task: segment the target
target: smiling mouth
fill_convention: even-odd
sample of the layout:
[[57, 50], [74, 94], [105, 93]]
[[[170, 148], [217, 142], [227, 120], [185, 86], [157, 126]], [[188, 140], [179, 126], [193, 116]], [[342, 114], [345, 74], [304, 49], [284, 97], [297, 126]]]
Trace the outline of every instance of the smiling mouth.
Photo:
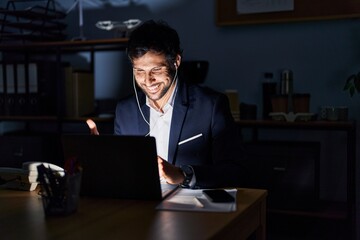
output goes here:
[[160, 84], [155, 84], [157, 85], [146, 86], [145, 84], [145, 87], [148, 91], [149, 93], [154, 94], [158, 92], [160, 88]]

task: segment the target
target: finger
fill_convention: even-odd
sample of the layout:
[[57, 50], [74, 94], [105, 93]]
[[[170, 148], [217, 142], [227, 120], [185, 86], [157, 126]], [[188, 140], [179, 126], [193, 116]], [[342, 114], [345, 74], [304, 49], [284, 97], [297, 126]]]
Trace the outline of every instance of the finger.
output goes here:
[[92, 133], [94, 134], [92, 135], [99, 135], [99, 133], [97, 129], [97, 127], [94, 128]]
[[158, 158], [158, 166], [159, 176], [162, 177], [163, 177], [164, 173], [163, 166], [161, 159]]
[[97, 127], [95, 123], [92, 119], [87, 119], [86, 122], [88, 126], [90, 129], [90, 134], [93, 135], [99, 135], [99, 133], [97, 129]]

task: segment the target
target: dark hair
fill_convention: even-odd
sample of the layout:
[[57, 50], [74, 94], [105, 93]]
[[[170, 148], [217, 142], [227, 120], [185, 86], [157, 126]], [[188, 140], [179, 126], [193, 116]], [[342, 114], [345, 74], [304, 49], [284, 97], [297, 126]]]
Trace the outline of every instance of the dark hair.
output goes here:
[[135, 29], [131, 34], [128, 42], [127, 53], [131, 61], [144, 55], [150, 51], [159, 54], [164, 54], [166, 59], [169, 66], [173, 66], [173, 64], [176, 60], [177, 55], [181, 56], [182, 52], [180, 48], [180, 40], [177, 32], [172, 28], [164, 21], [161, 20], [156, 22], [153, 20], [148, 20]]

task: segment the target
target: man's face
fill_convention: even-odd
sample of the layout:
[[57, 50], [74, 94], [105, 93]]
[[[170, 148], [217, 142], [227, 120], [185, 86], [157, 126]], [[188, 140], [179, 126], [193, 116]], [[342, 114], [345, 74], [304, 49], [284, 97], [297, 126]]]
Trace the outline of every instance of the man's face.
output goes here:
[[138, 58], [133, 60], [133, 73], [136, 81], [138, 85], [143, 91], [151, 100], [156, 101], [160, 100], [166, 93], [171, 86], [172, 80], [168, 73], [168, 68], [166, 62], [165, 56], [157, 54], [151, 52], [147, 52], [146, 54]]

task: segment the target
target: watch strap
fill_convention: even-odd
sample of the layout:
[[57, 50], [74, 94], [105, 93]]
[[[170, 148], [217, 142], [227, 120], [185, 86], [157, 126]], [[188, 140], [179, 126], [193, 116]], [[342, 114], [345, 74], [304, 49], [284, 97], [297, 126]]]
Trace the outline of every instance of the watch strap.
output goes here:
[[183, 172], [185, 178], [182, 184], [180, 185], [184, 188], [193, 188], [195, 184], [195, 177], [193, 168], [189, 165], [184, 165], [180, 167]]

